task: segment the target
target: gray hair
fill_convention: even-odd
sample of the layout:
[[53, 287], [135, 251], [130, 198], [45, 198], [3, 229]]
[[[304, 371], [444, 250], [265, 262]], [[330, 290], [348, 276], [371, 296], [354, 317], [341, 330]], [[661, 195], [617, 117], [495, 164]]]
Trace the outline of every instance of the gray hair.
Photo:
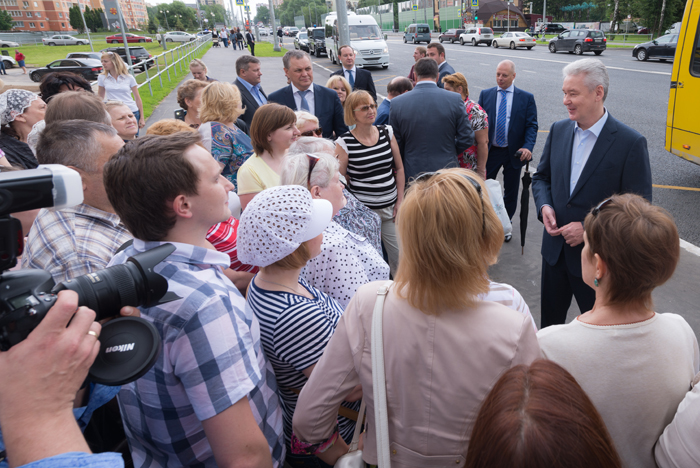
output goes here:
[[563, 72], [564, 80], [568, 77], [583, 74], [584, 76], [584, 81], [589, 90], [593, 91], [599, 86], [603, 86], [604, 91], [603, 102], [607, 98], [609, 86], [609, 78], [607, 70], [605, 66], [599, 59], [589, 58], [585, 59], [581, 59], [571, 63], [564, 67]]
[[497, 65], [500, 66], [506, 64], [504, 65], [509, 65], [513, 74], [515, 74], [516, 70], [516, 67], [514, 62], [510, 60], [503, 60]]
[[310, 179], [310, 186], [307, 184], [309, 172], [309, 161], [307, 153], [291, 153], [286, 156], [280, 180], [280, 185], [299, 185], [308, 189], [314, 186], [318, 186], [322, 188], [328, 187], [332, 179], [339, 172], [339, 164], [335, 157], [326, 153], [318, 153], [309, 155], [319, 159], [314, 167]]
[[97, 164], [97, 156], [102, 153], [102, 145], [98, 139], [99, 135], [112, 136], [117, 136], [117, 131], [113, 127], [101, 123], [83, 120], [64, 120], [48, 124], [40, 135], [37, 147], [36, 158], [40, 164], [59, 164], [67, 166], [72, 166], [89, 173], [94, 173], [100, 170]]
[[283, 57], [283, 66], [286, 70], [290, 68], [290, 59], [301, 59], [308, 58], [311, 63], [311, 60], [309, 54], [303, 51], [299, 50], [292, 49], [292, 50], [287, 51]]
[[331, 141], [323, 138], [311, 137], [299, 137], [290, 147], [288, 152], [289, 154], [302, 153], [312, 153], [314, 154], [319, 153], [331, 155], [335, 155], [336, 145]]
[[296, 126], [298, 129], [302, 127], [309, 122], [314, 122], [317, 126], [319, 123], [318, 118], [314, 115], [308, 112], [304, 111], [295, 111], [296, 119]]

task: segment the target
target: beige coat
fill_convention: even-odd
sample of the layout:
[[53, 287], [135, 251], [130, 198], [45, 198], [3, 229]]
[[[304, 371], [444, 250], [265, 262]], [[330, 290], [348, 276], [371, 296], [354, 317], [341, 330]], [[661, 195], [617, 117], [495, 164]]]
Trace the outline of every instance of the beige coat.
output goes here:
[[[388, 296], [384, 308], [384, 345], [392, 468], [409, 467], [464, 466], [471, 430], [482, 401], [503, 372], [517, 364], [529, 364], [540, 356], [540, 349], [529, 318], [502, 305], [491, 302], [481, 302], [475, 309], [444, 312], [437, 316], [424, 314], [396, 295], [393, 286]], [[334, 430], [338, 405], [357, 384], [361, 384], [367, 404], [368, 427], [365, 437], [363, 458], [368, 463], [377, 464], [370, 340], [372, 315], [378, 288], [384, 283], [374, 282], [360, 287], [344, 313], [323, 355], [301, 393], [294, 416], [293, 428], [300, 440], [315, 444], [328, 439]]]

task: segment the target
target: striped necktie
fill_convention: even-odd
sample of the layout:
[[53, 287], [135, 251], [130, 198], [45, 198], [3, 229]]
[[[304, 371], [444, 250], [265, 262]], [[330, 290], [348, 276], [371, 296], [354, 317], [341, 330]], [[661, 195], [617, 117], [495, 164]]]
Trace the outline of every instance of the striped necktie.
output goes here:
[[496, 126], [496, 140], [495, 142], [496, 146], [505, 147], [507, 146], [506, 128], [507, 110], [507, 91], [503, 90], [498, 90], [501, 94], [501, 99], [500, 104], [498, 110]]

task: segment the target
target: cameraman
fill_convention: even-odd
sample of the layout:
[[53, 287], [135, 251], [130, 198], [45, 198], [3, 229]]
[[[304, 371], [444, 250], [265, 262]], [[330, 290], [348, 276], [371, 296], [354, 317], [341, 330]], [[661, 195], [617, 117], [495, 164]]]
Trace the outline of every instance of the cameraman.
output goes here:
[[[108, 453], [92, 455], [73, 414], [73, 400], [99, 350], [100, 324], [94, 321], [96, 313], [85, 307], [78, 308], [78, 295], [72, 291], [61, 291], [58, 296], [58, 300], [45, 317], [26, 339], [0, 355], [0, 421], [6, 446], [7, 459], [11, 467], [23, 466], [60, 468], [67, 467], [105, 468], [124, 467], [120, 454]], [[6, 457], [0, 442], [0, 462]]]

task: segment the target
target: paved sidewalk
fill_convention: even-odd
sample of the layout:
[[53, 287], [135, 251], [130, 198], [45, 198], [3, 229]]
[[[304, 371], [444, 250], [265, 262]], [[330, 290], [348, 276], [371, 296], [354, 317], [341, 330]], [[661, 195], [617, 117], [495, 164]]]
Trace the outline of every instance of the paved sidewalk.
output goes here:
[[[540, 324], [541, 245], [543, 225], [536, 218], [534, 202], [531, 196], [527, 235], [524, 253], [521, 256], [519, 210], [513, 220], [513, 238], [511, 242], [503, 245], [498, 263], [489, 270], [493, 280], [510, 284], [520, 292], [529, 306], [536, 322]], [[700, 249], [689, 244], [683, 244], [687, 247], [681, 249], [681, 258], [677, 269], [671, 280], [656, 290], [653, 297], [655, 309], [659, 312], [671, 312], [684, 316], [695, 332], [700, 337]], [[247, 50], [241, 51], [222, 48], [211, 48], [203, 58], [209, 69], [209, 76], [224, 81], [233, 82], [235, 78], [235, 60], [242, 54], [248, 54]], [[286, 79], [283, 70], [281, 57], [261, 57], [262, 79], [262, 88], [268, 94], [286, 85]], [[177, 91], [173, 91], [156, 109], [147, 122], [147, 126], [163, 118], [172, 118], [174, 110], [179, 108], [175, 99]], [[332, 65], [325, 57], [318, 59], [312, 56], [312, 62], [319, 62], [314, 68], [314, 83], [324, 86], [330, 75], [327, 69], [337, 69], [337, 65]], [[572, 320], [579, 312], [574, 299], [567, 321]], [[291, 49], [293, 44], [287, 43], [282, 46]]]

